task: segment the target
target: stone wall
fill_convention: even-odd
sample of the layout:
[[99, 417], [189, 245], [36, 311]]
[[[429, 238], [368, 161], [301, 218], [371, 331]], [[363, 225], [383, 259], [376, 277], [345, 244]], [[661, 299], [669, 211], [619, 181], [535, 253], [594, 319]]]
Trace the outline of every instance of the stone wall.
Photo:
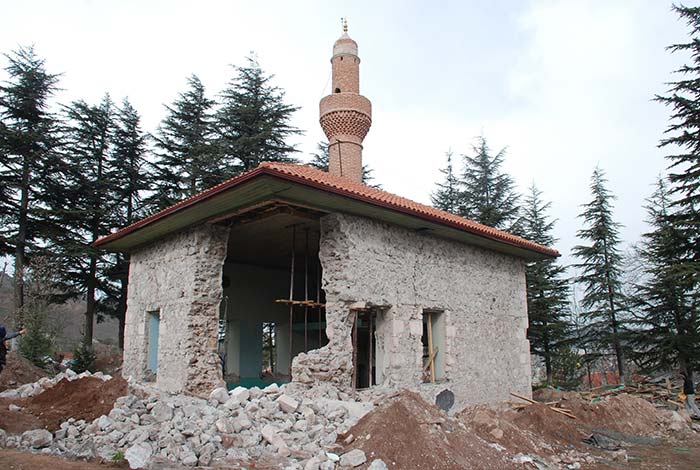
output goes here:
[[[327, 381], [346, 388], [351, 387], [352, 363], [352, 309], [372, 305], [382, 306], [377, 333], [377, 350], [381, 351], [381, 364], [377, 364], [384, 386], [392, 388], [407, 387], [417, 390], [431, 402], [441, 390], [448, 389], [454, 393], [458, 404], [506, 400], [512, 391], [531, 396], [529, 343], [526, 338], [527, 321], [524, 260], [479, 248], [408, 231], [402, 228], [354, 216], [333, 214], [321, 219], [320, 257], [323, 268], [323, 287], [326, 293], [327, 333], [330, 341], [326, 347], [296, 357], [293, 367], [293, 380], [305, 384]], [[444, 344], [438, 354], [444, 354], [444, 378], [436, 385], [421, 384], [423, 315], [424, 309], [443, 312], [439, 324], [443, 328]]]
[[156, 378], [156, 388], [170, 392], [182, 392], [198, 395], [206, 395], [215, 387], [223, 383], [219, 358], [217, 354], [217, 339], [219, 308], [222, 296], [221, 280], [228, 239], [228, 229], [209, 225], [203, 225], [166, 237], [131, 254], [126, 320], [123, 374], [142, 382], [154, 379], [147, 366], [149, 312], [159, 312], [160, 322], [158, 345], [158, 368]]

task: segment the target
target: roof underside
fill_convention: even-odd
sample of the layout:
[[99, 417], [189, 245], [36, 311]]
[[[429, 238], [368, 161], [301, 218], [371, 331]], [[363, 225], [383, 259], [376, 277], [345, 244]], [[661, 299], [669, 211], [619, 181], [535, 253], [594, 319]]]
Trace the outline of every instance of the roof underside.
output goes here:
[[[474, 233], [448, 220], [438, 220], [431, 214], [422, 214], [408, 206], [402, 207], [389, 198], [387, 202], [370, 200], [330, 185], [316, 184], [301, 177], [293, 177], [275, 171], [271, 165], [261, 167], [231, 180], [97, 241], [94, 245], [112, 251], [131, 251], [167, 235], [201, 223], [220, 223], [253, 208], [272, 203], [284, 203], [327, 213], [343, 213], [370, 218], [401, 226], [407, 229], [469, 244], [531, 260], [557, 256], [557, 251], [475, 223], [475, 230], [483, 227], [484, 233]], [[367, 194], [388, 195], [402, 202], [406, 200], [382, 191], [367, 188]], [[448, 213], [429, 208], [439, 215]], [[313, 170], [324, 175], [329, 174]], [[420, 208], [424, 206], [413, 203]]]

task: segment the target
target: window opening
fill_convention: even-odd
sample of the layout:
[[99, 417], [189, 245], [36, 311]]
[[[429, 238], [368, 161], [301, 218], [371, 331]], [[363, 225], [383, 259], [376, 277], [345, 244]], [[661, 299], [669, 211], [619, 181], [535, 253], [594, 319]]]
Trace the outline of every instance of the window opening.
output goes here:
[[262, 322], [262, 354], [263, 358], [262, 363], [262, 369], [261, 373], [264, 375], [274, 376], [276, 369], [277, 341], [276, 334], [277, 327], [275, 323], [271, 322]]
[[422, 381], [425, 383], [433, 383], [444, 378], [445, 341], [443, 323], [443, 311], [425, 310], [423, 313], [423, 332], [421, 340], [423, 355]]
[[341, 91], [341, 89], [339, 88], [335, 88], [335, 93], [340, 93]]
[[159, 329], [160, 318], [159, 311], [148, 312], [148, 351], [147, 364], [148, 368], [152, 373], [157, 374], [158, 362], [158, 351]]
[[368, 388], [377, 384], [376, 363], [376, 337], [377, 313], [377, 309], [365, 309], [361, 310], [353, 310], [354, 314], [354, 323], [352, 335], [353, 349], [353, 382], [356, 389]]

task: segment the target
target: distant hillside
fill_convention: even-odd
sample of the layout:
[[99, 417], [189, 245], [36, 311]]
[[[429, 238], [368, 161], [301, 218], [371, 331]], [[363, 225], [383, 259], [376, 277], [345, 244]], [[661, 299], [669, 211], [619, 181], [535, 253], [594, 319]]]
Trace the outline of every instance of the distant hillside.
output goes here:
[[[56, 330], [57, 334], [56, 348], [61, 351], [68, 351], [73, 349], [81, 339], [84, 323], [85, 301], [72, 301], [62, 305], [52, 305], [49, 310], [49, 325]], [[13, 303], [13, 279], [6, 275], [0, 286], [0, 323], [10, 330], [9, 317]], [[94, 325], [94, 338], [102, 343], [118, 345], [118, 322], [110, 317]]]

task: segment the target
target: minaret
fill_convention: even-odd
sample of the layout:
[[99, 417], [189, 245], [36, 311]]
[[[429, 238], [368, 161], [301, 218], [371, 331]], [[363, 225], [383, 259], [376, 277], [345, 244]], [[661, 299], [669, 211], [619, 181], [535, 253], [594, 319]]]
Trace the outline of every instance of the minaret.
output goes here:
[[371, 102], [359, 93], [359, 66], [358, 47], [356, 42], [347, 35], [347, 22], [343, 19], [343, 35], [334, 43], [332, 61], [332, 94], [325, 97], [320, 101], [320, 123], [329, 141], [329, 173], [350, 179], [358, 183], [362, 183], [362, 143], [371, 125]]

